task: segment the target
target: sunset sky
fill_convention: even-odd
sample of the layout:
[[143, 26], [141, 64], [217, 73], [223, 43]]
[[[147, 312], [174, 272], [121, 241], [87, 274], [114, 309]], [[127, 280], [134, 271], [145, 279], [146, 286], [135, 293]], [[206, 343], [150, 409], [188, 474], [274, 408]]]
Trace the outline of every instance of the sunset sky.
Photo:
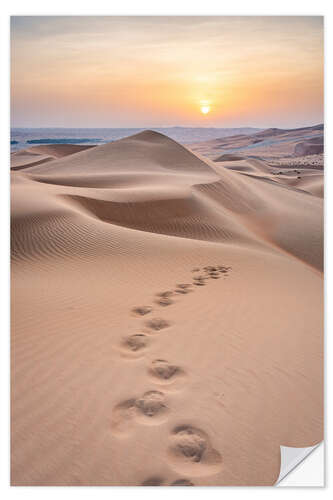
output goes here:
[[12, 17], [11, 24], [11, 121], [13, 127], [130, 127], [195, 126], [234, 127], [238, 126], [279, 127], [295, 127], [323, 122], [323, 21], [321, 17]]

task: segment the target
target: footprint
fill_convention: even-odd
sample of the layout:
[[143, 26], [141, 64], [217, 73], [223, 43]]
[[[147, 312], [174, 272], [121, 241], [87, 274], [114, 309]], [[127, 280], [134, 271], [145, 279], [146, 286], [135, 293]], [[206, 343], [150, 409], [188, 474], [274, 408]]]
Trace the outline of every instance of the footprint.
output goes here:
[[152, 330], [157, 331], [159, 331], [166, 328], [170, 326], [170, 323], [167, 321], [161, 318], [154, 318], [150, 320], [149, 319], [146, 323], [146, 326]]
[[167, 298], [173, 295], [173, 291], [163, 291], [165, 292], [160, 292], [156, 294], [158, 297]]
[[165, 307], [170, 305], [174, 303], [169, 297], [162, 297], [154, 301], [159, 305]]
[[174, 290], [176, 291], [175, 292], [179, 294], [187, 294], [193, 291], [191, 288], [178, 288]]
[[191, 427], [181, 427], [176, 430], [176, 444], [174, 448], [175, 453], [182, 458], [188, 461], [193, 462], [200, 462], [207, 447], [207, 439], [203, 436], [201, 432]]
[[224, 274], [228, 272], [231, 268], [230, 266], [226, 266], [222, 265], [213, 266], [209, 265], [211, 266], [206, 266], [203, 268], [206, 273], [210, 275], [214, 275], [218, 273], [222, 273]]
[[132, 309], [132, 311], [135, 315], [139, 316], [143, 316], [150, 313], [153, 309], [151, 306], [140, 306]]
[[120, 403], [114, 407], [111, 422], [111, 428], [114, 434], [123, 434], [129, 432], [135, 421], [145, 424], [152, 425], [160, 424], [164, 421], [169, 410], [166, 404], [164, 392], [152, 390], [145, 392], [140, 398], [132, 398]]
[[227, 273], [228, 271], [232, 269], [229, 265], [229, 267], [227, 266], [218, 266], [218, 268], [219, 272], [223, 273]]
[[134, 417], [136, 412], [135, 399], [130, 399], [115, 406], [112, 415], [111, 424], [111, 428], [114, 434], [120, 434], [127, 433], [130, 429], [131, 423]]
[[123, 340], [120, 349], [122, 353], [126, 356], [136, 357], [141, 356], [147, 347], [149, 341], [149, 337], [142, 333], [138, 334], [134, 334], [127, 337]]
[[208, 279], [208, 277], [203, 275], [200, 275], [198, 276], [193, 277], [194, 283], [195, 285], [196, 283], [197, 282], [206, 282], [204, 281]]
[[194, 483], [193, 483], [187, 479], [179, 479], [172, 482], [170, 486], [194, 486]]
[[194, 285], [199, 286], [205, 286], [206, 283], [205, 282], [203, 279], [196, 278], [194, 282], [193, 283]]
[[162, 486], [164, 483], [164, 479], [158, 476], [155, 476], [151, 477], [142, 482], [142, 486]]
[[147, 343], [147, 336], [143, 334], [134, 334], [130, 336], [125, 340], [125, 345], [127, 345], [130, 350], [135, 352], [142, 349], [146, 347]]
[[175, 290], [176, 293], [185, 294], [189, 293], [192, 291], [191, 286], [192, 288], [192, 284], [186, 283], [181, 283], [176, 285], [177, 288]]
[[176, 470], [193, 475], [208, 475], [217, 472], [221, 467], [222, 459], [220, 453], [212, 447], [208, 435], [200, 429], [187, 425], [183, 425], [175, 428], [171, 435], [171, 445], [168, 454], [171, 466]]
[[212, 279], [219, 279], [220, 277], [219, 273], [217, 272], [209, 272], [209, 277]]
[[204, 269], [208, 278], [213, 279], [219, 279], [220, 277], [220, 272], [218, 267], [214, 266], [206, 266]]
[[218, 271], [218, 268], [214, 266], [207, 266], [203, 268], [205, 271], [209, 272], [213, 272]]
[[181, 376], [184, 375], [184, 371], [180, 367], [171, 364], [167, 361], [162, 359], [159, 359], [152, 361], [150, 368], [147, 370], [156, 383], [167, 384], [173, 383], [176, 380]]
[[160, 415], [166, 412], [168, 409], [165, 403], [165, 396], [163, 392], [152, 390], [144, 393], [142, 397], [136, 400], [136, 406], [139, 412], [144, 416], [150, 418]]
[[[167, 486], [165, 483], [165, 479], [159, 476], [153, 476], [143, 481], [141, 485], [144, 486], [163, 486], [163, 485]], [[170, 482], [170, 486], [195, 486], [192, 482], [187, 479], [178, 479], [171, 483]]]

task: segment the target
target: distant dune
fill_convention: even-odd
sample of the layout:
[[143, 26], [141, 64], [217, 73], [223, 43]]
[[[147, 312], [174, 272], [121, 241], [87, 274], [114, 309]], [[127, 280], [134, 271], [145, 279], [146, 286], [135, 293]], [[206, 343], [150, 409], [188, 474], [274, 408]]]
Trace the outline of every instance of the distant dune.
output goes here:
[[[238, 154], [245, 156], [254, 156], [263, 160], [274, 161], [281, 159], [291, 158], [322, 154], [323, 152], [323, 124], [313, 126], [294, 129], [285, 129], [271, 128], [247, 135], [236, 135], [228, 137], [221, 137], [217, 139], [189, 144], [189, 147], [194, 151], [217, 161], [225, 155]], [[323, 167], [322, 161], [320, 166]]]
[[225, 153], [214, 160], [215, 162], [232, 161], [236, 161], [243, 160], [244, 158], [244, 157], [240, 155], [232, 154]]
[[298, 156], [303, 156], [315, 154], [320, 154], [324, 152], [323, 139], [324, 138], [320, 138], [320, 141], [311, 140], [309, 141], [297, 143], [295, 147], [295, 155]]
[[[101, 144], [121, 139], [144, 131], [146, 129], [140, 128], [68, 128], [44, 128], [40, 129], [30, 128], [11, 128], [11, 147], [12, 151], [18, 151], [24, 149], [30, 145], [75, 144]], [[240, 134], [244, 136], [258, 132], [263, 129], [252, 127], [226, 128], [204, 127], [177, 127], [156, 128], [154, 131], [161, 133], [181, 143], [208, 140]]]
[[[37, 146], [12, 154], [12, 371], [11, 482], [15, 485], [273, 485], [280, 472], [280, 445], [302, 447], [314, 445], [323, 439], [323, 338], [322, 329], [323, 303], [323, 226], [322, 173], [309, 168], [285, 169], [283, 173], [249, 150], [228, 151], [250, 142], [244, 135], [194, 145], [195, 152], [160, 133], [145, 131], [126, 138], [95, 147], [67, 145]], [[260, 137], [293, 137], [299, 142], [300, 132], [278, 131]], [[321, 132], [313, 127], [300, 135], [316, 135]]]
[[57, 145], [40, 145], [31, 147], [27, 149], [12, 153], [11, 158], [11, 170], [18, 170], [27, 168], [59, 158], [87, 149], [95, 146], [87, 145], [82, 146], [80, 145], [55, 144]]

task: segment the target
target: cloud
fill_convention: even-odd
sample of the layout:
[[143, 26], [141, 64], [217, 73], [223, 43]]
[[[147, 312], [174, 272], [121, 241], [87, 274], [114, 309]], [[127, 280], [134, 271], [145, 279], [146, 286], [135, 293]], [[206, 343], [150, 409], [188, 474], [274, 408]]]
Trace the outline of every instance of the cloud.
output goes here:
[[[175, 124], [182, 119], [184, 123], [192, 123], [196, 118], [199, 100], [209, 98], [215, 101], [214, 113], [209, 114], [214, 120], [225, 119], [226, 113], [243, 116], [246, 99], [253, 99], [246, 107], [270, 114], [269, 100], [262, 96], [276, 95], [276, 88], [284, 89], [284, 100], [280, 101], [280, 106], [289, 112], [290, 120], [296, 119], [300, 107], [293, 102], [296, 89], [300, 86], [304, 108], [309, 110], [309, 117], [315, 115], [319, 117], [322, 112], [323, 63], [323, 17], [98, 17], [21, 16], [11, 18], [12, 102], [13, 124], [32, 123], [42, 125], [48, 120], [48, 124], [71, 121], [86, 115], [87, 126], [98, 123], [102, 126], [110, 120], [126, 126], [124, 119], [138, 122], [146, 109], [145, 121], [160, 119], [164, 124], [166, 119]], [[252, 124], [255, 117], [252, 110], [246, 117]], [[272, 102], [271, 113], [279, 118]], [[42, 110], [38, 102], [42, 98], [44, 103]], [[51, 102], [57, 102], [57, 107], [51, 106]]]

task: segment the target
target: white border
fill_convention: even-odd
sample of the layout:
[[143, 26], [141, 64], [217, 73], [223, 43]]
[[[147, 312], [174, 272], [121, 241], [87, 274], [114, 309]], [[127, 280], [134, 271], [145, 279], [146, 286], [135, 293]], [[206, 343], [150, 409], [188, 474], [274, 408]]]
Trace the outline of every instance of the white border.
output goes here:
[[[333, 165], [329, 165], [330, 151], [329, 113], [331, 102], [328, 89], [332, 88], [331, 67], [329, 60], [333, 55], [328, 53], [328, 45], [333, 46], [332, 39], [333, 28], [331, 18], [332, 0], [280, 0], [276, 2], [264, 0], [249, 0], [226, 2], [219, 0], [205, 0], [201, 2], [173, 0], [162, 2], [155, 0], [123, 0], [115, 2], [108, 0], [89, 2], [61, 0], [54, 2], [47, 2], [40, 0], [3, 0], [1, 7], [0, 29], [1, 41], [1, 87], [0, 118], [1, 122], [0, 153], [2, 158], [0, 172], [1, 234], [3, 238], [1, 246], [1, 317], [4, 325], [1, 330], [0, 367], [1, 394], [2, 400], [0, 450], [0, 488], [2, 498], [18, 498], [22, 497], [33, 500], [46, 497], [51, 498], [80, 498], [100, 496], [121, 498], [133, 495], [139, 500], [158, 495], [159, 498], [168, 497], [172, 492], [167, 488], [159, 488], [158, 492], [153, 488], [9, 488], [9, 481], [9, 297], [9, 270], [8, 266], [9, 248], [9, 189], [8, 178], [9, 134], [9, 15], [234, 15], [325, 15], [326, 79], [325, 91], [326, 113], [326, 217], [332, 213], [333, 194], [330, 170]], [[282, 490], [278, 488], [270, 488], [268, 493], [267, 488], [174, 488], [171, 496], [182, 498], [189, 495], [196, 497], [204, 495], [228, 495], [228, 499], [236, 498], [244, 494], [248, 500], [256, 499], [263, 495], [278, 495]], [[303, 499], [311, 495], [327, 495], [331, 487], [319, 490], [309, 488], [283, 489], [284, 498], [296, 499], [298, 495]], [[326, 224], [326, 249], [330, 248], [331, 232]], [[329, 289], [330, 267], [326, 260], [326, 288]], [[327, 370], [326, 385], [330, 375], [327, 362]], [[327, 399], [326, 422], [330, 404]], [[326, 353], [329, 342], [326, 334]], [[326, 331], [329, 324], [329, 316], [326, 322]], [[327, 314], [330, 309], [326, 306]]]

